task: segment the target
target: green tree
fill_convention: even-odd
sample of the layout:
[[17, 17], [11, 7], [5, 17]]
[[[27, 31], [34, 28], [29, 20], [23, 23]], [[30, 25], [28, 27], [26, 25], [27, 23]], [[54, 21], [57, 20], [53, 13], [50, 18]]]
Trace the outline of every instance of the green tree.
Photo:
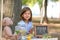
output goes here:
[[37, 2], [38, 2], [40, 7], [42, 7], [42, 4], [43, 0], [37, 0]]
[[[48, 0], [45, 0], [44, 7], [45, 5], [45, 12], [44, 19], [43, 20], [47, 23], [48, 23], [47, 12], [47, 6]], [[55, 2], [59, 0], [51, 0], [51, 1]]]
[[45, 0], [44, 4], [45, 10], [45, 14], [43, 19], [43, 23], [44, 22], [48, 23], [47, 12], [47, 4], [48, 0]]
[[22, 0], [22, 5], [27, 5], [32, 6], [37, 2], [38, 2], [40, 7], [42, 6], [42, 1], [44, 0]]
[[11, 27], [14, 34], [15, 28], [16, 24], [17, 26], [18, 21], [20, 21], [20, 17], [21, 7], [21, 2], [23, 1], [19, 0], [14, 0], [14, 4], [13, 11], [13, 15], [14, 21], [13, 19], [14, 25], [13, 26], [15, 27]]
[[59, 1], [57, 0], [50, 0], [54, 2]]
[[32, 7], [37, 1], [38, 0], [22, 0], [22, 5], [27, 5]]

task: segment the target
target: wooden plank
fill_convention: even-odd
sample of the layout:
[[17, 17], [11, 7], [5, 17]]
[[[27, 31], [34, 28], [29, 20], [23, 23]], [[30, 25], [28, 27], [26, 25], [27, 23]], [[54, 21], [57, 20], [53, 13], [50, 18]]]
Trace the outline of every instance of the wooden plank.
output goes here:
[[34, 26], [39, 25], [47, 25], [49, 27], [60, 27], [60, 24], [52, 24], [54, 23], [47, 24], [43, 24], [37, 23], [33, 23]]

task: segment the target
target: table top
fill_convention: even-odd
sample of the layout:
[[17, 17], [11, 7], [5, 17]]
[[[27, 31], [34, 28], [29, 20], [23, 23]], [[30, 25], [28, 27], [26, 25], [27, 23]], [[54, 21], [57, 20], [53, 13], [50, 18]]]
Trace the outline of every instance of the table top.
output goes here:
[[58, 40], [58, 38], [32, 38], [34, 39], [30, 39], [33, 40]]

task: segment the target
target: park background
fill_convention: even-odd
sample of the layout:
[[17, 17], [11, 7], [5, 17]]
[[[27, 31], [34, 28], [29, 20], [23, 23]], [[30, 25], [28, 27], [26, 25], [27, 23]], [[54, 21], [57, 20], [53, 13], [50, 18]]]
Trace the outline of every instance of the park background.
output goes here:
[[[23, 7], [30, 7], [32, 11], [33, 14], [32, 19], [33, 25], [40, 24], [40, 23], [44, 24], [44, 22], [47, 24], [51, 24], [51, 27], [48, 27], [49, 31], [48, 29], [48, 33], [52, 33], [56, 35], [54, 35], [54, 37], [58, 37], [60, 40], [60, 0], [3, 0], [3, 3], [2, 2], [2, 0], [0, 0], [0, 23], [1, 23], [2, 19], [1, 21], [1, 17], [3, 19], [5, 17], [9, 17], [13, 19], [14, 25], [13, 24], [14, 27], [10, 27], [12, 28], [12, 32], [14, 33], [15, 26], [18, 24], [16, 23], [20, 20], [20, 16], [21, 10]], [[1, 10], [2, 10], [3, 7], [3, 13]], [[2, 8], [2, 3], [3, 5], [3, 6]], [[2, 28], [1, 26], [0, 30]], [[55, 34], [55, 33], [56, 33], [57, 34]], [[1, 25], [1, 24], [0, 24], [0, 25]]]

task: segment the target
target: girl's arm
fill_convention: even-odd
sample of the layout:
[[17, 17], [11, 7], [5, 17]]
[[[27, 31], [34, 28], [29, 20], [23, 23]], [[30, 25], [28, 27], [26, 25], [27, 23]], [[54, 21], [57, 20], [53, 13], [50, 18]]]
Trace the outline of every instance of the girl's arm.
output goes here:
[[33, 32], [33, 27], [29, 32], [29, 34], [32, 34]]
[[29, 32], [29, 33], [33, 33], [34, 29], [33, 25], [32, 27]]

